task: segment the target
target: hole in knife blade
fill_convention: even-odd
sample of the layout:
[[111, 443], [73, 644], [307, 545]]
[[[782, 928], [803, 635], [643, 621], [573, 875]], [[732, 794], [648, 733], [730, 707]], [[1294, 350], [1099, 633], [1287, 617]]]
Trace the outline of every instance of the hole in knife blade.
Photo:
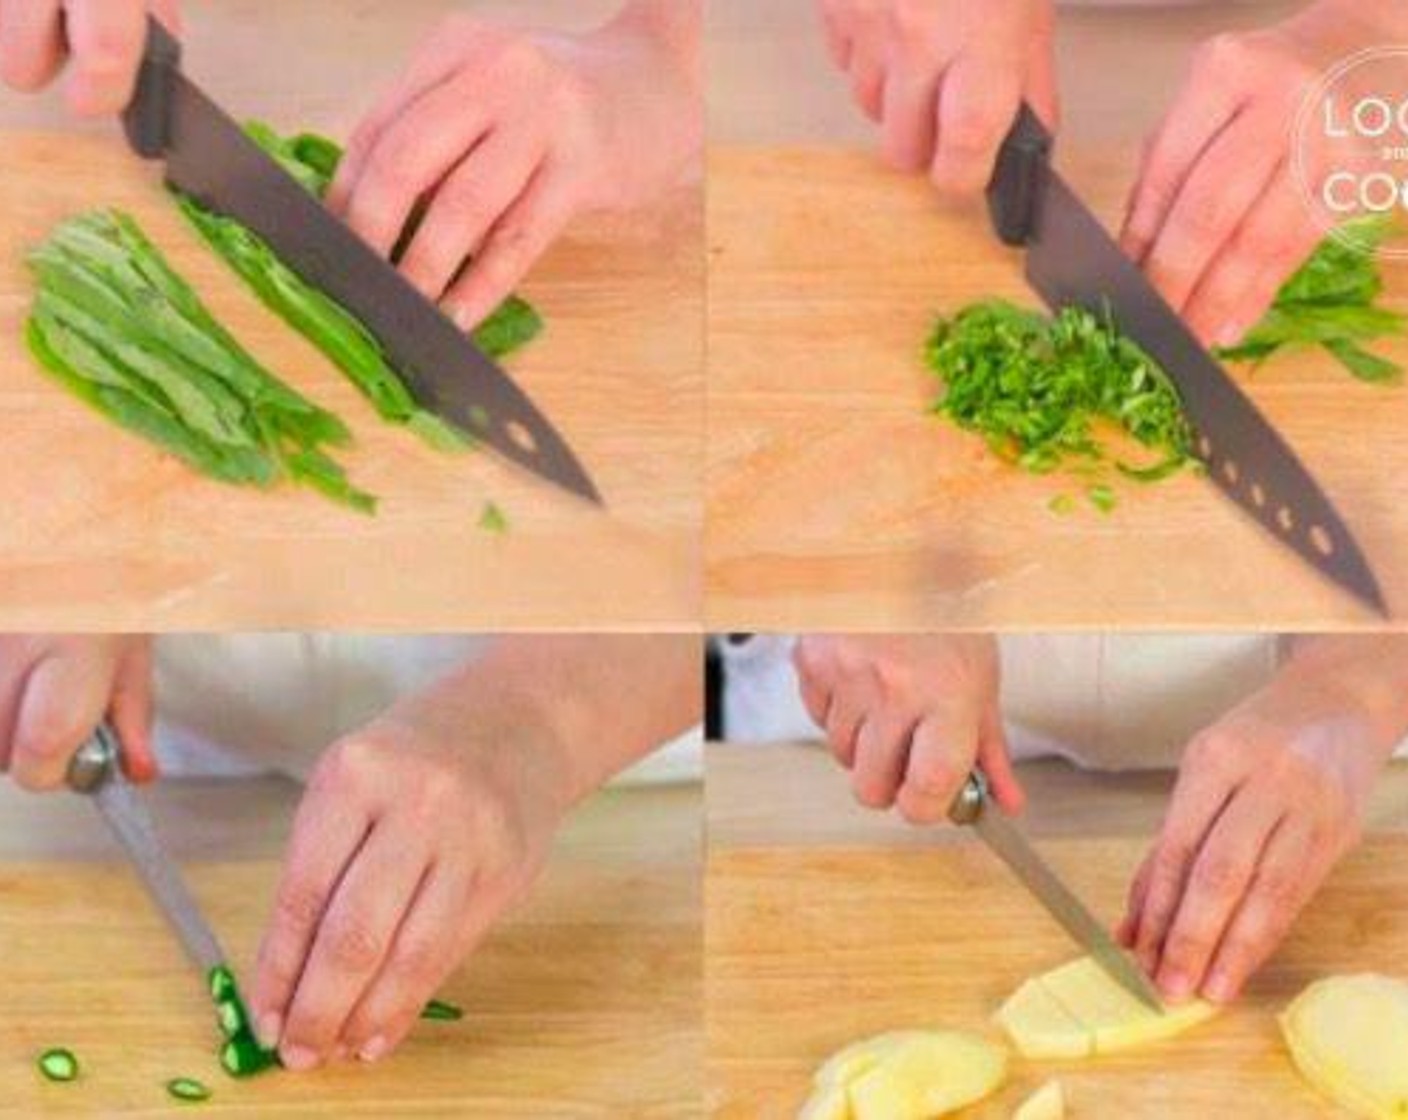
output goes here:
[[1289, 506], [1281, 505], [1277, 511], [1276, 516], [1276, 523], [1284, 532], [1291, 532], [1295, 527], [1295, 518]]
[[1199, 435], [1197, 441], [1197, 446], [1199, 457], [1205, 460], [1211, 459], [1212, 455], [1212, 444], [1210, 439], [1205, 435]]
[[533, 453], [537, 451], [537, 442], [531, 430], [519, 420], [511, 420], [506, 423], [505, 428], [506, 433], [513, 444], [526, 453]]
[[1255, 482], [1250, 485], [1250, 497], [1253, 504], [1258, 508], [1264, 508], [1267, 501], [1266, 491], [1260, 483]]
[[1225, 479], [1231, 484], [1236, 485], [1240, 478], [1240, 470], [1238, 464], [1232, 460], [1225, 460], [1222, 465], [1222, 473]]
[[1328, 557], [1334, 553], [1334, 543], [1329, 533], [1323, 526], [1315, 525], [1309, 530], [1309, 537], [1313, 547], [1322, 555]]

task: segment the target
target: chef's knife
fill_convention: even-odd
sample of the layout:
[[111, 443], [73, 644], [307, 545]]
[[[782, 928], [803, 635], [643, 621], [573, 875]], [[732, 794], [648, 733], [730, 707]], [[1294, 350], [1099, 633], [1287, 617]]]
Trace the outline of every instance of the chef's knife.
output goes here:
[[1111, 978], [1151, 1009], [1162, 1012], [1164, 1005], [1156, 990], [1142, 971], [1114, 941], [1099, 922], [1030, 845], [1020, 831], [999, 812], [992, 809], [987, 778], [979, 771], [973, 771], [950, 810], [950, 819], [955, 823], [972, 827], [986, 844], [1014, 873], [1050, 914]]
[[1347, 526], [1297, 456], [1201, 344], [1050, 163], [1052, 136], [1030, 108], [1024, 104], [1002, 147], [988, 191], [989, 208], [999, 236], [1007, 244], [1026, 248], [1026, 278], [1053, 310], [1075, 305], [1102, 316], [1107, 314], [1163, 368], [1176, 384], [1195, 436], [1197, 450], [1215, 484], [1270, 533], [1322, 573], [1384, 616], [1389, 612], [1376, 577]]
[[240, 221], [270, 243], [281, 260], [356, 316], [374, 335], [420, 405], [457, 425], [517, 464], [593, 502], [601, 502], [597, 488], [562, 436], [502, 369], [478, 350], [464, 332], [245, 135], [241, 127], [181, 72], [179, 43], [154, 19], [149, 19], [147, 47], [134, 96], [123, 117], [129, 143], [145, 159], [164, 159], [166, 181], [202, 205]]
[[136, 789], [126, 780], [119, 761], [116, 737], [108, 726], [102, 724], [73, 757], [68, 770], [68, 784], [75, 791], [89, 796], [128, 856], [148, 892], [179, 939], [189, 957], [205, 976], [225, 962], [225, 955], [156, 834], [150, 814]]

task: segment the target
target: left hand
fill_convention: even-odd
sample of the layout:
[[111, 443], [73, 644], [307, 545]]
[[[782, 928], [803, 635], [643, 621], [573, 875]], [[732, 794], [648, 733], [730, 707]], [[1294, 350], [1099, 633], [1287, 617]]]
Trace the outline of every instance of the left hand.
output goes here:
[[1337, 861], [1358, 841], [1369, 793], [1389, 751], [1371, 720], [1334, 684], [1305, 673], [1284, 674], [1192, 741], [1186, 752], [1161, 834], [1136, 875], [1119, 935], [1171, 1002], [1199, 994], [1220, 1004], [1234, 999], [1252, 973], [1270, 956]]
[[693, 69], [693, 49], [681, 0], [633, 0], [616, 20], [595, 32], [580, 36], [510, 30], [460, 15], [451, 16], [434, 32], [405, 73], [357, 128], [328, 195], [328, 204], [379, 253], [389, 258], [418, 205], [425, 211], [398, 264], [406, 278], [469, 331], [504, 299], [572, 218], [581, 211], [633, 209], [672, 186], [701, 148], [703, 124]]
[[535, 733], [501, 737], [496, 729], [469, 733], [431, 693], [403, 703], [368, 728], [336, 744], [321, 758], [297, 816], [270, 926], [261, 947], [250, 1003], [257, 1034], [266, 1045], [277, 1044], [286, 1067], [300, 1072], [337, 1058], [381, 1059], [402, 1041], [437, 988], [536, 879], [566, 805], [556, 746]]

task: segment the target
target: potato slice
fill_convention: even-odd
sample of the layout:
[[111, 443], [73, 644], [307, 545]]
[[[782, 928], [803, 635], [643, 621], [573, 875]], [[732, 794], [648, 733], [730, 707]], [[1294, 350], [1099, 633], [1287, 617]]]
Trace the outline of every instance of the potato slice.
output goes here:
[[1013, 1115], [1012, 1120], [1064, 1120], [1066, 1113], [1065, 1098], [1061, 1084], [1053, 1079], [1042, 1086], [1021, 1104]]
[[929, 1120], [955, 1110], [992, 1093], [1006, 1077], [1006, 1051], [976, 1035], [946, 1031], [900, 1031], [876, 1036], [845, 1047], [821, 1066], [814, 1078], [815, 1089], [799, 1116], [799, 1120]]
[[1403, 1120], [1408, 1117], [1408, 982], [1374, 974], [1329, 977], [1309, 985], [1280, 1016], [1282, 1031], [1295, 1064], [1305, 1078], [1326, 1095], [1358, 1115], [1378, 1120]]
[[996, 1017], [1020, 1052], [1028, 1058], [1041, 1059], [1081, 1057], [1140, 1047], [1178, 1034], [1216, 1014], [1216, 1006], [1197, 1000], [1158, 1012], [1148, 1007], [1111, 978], [1092, 957], [1078, 959], [1024, 983], [1002, 1007]]

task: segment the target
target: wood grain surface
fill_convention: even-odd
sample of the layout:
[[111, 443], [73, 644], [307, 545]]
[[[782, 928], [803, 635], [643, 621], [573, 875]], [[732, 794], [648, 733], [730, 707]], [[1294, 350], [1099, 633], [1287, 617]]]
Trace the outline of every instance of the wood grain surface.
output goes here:
[[[1064, 518], [1047, 508], [1053, 495], [1080, 489], [1058, 478], [1027, 476], [998, 462], [977, 439], [925, 413], [939, 387], [922, 366], [922, 346], [936, 315], [992, 295], [1035, 304], [1022, 279], [1018, 255], [999, 246], [980, 210], [943, 211], [922, 179], [888, 173], [869, 152], [821, 147], [725, 147], [712, 153], [709, 198], [709, 366], [706, 578], [709, 623], [713, 629], [1175, 627], [1314, 629], [1370, 625], [1375, 618], [1263, 533], [1205, 481], [1188, 475], [1157, 486], [1119, 485], [1119, 508], [1105, 516], [1086, 505]], [[1396, 482], [1408, 466], [1408, 390], [1363, 385], [1314, 351], [1282, 358], [1241, 382], [1326, 488], [1377, 568], [1391, 603], [1408, 612], [1408, 516]], [[1068, 176], [1107, 220], [1118, 212], [1133, 166], [1133, 153], [1120, 150], [1065, 160]], [[1390, 270], [1394, 305], [1403, 306], [1401, 269]], [[1402, 361], [1408, 353], [1401, 341], [1388, 351]]]
[[[409, 433], [382, 423], [333, 366], [265, 309], [184, 225], [151, 170], [129, 155], [116, 139], [52, 133], [0, 134], [0, 420], [7, 435], [0, 489], [0, 626], [107, 630], [245, 627], [634, 628], [684, 626], [698, 619], [702, 373], [701, 215], [698, 189], [683, 187], [658, 207], [629, 216], [584, 220], [573, 227], [534, 270], [523, 289], [547, 318], [545, 335], [509, 363], [515, 376], [566, 435], [606, 494], [601, 512], [481, 453], [450, 457], [427, 450]], [[349, 421], [358, 443], [346, 459], [353, 479], [383, 498], [374, 519], [351, 514], [302, 489], [247, 492], [208, 481], [96, 416], [39, 374], [19, 338], [31, 294], [23, 253], [62, 218], [95, 205], [130, 210], [218, 316], [266, 366]], [[476, 526], [485, 499], [497, 501], [512, 523], [505, 537], [489, 536]]]
[[[757, 1120], [792, 1117], [805, 1097], [812, 1072], [831, 1052], [858, 1038], [890, 1029], [933, 1025], [987, 1032], [993, 1012], [1021, 981], [1074, 955], [1070, 942], [990, 855], [973, 841], [923, 851], [877, 847], [741, 848], [710, 852], [707, 875], [706, 983], [707, 1061], [711, 1109], [717, 1117]], [[1031, 1063], [1014, 1057], [1009, 1083], [998, 1095], [959, 1114], [966, 1117], [1005, 1117], [1044, 1080], [1057, 1075], [1066, 1088], [1072, 1118], [1237, 1116], [1240, 1120], [1298, 1120], [1339, 1115], [1297, 1077], [1280, 1042], [1274, 1014], [1312, 979], [1335, 972], [1374, 970], [1408, 976], [1408, 834], [1378, 835], [1340, 866], [1241, 1002], [1210, 1023], [1164, 1045], [1087, 1062]], [[1114, 919], [1143, 847], [1133, 839], [1059, 840], [1041, 846], [1048, 858], [1098, 913]]]
[[[129, 872], [95, 865], [8, 862], [0, 866], [0, 933], [7, 963], [0, 1013], [0, 1115], [70, 1114], [181, 1115], [190, 1107], [168, 1099], [162, 1085], [174, 1075], [198, 1076], [215, 1090], [201, 1114], [259, 1116], [689, 1117], [701, 1114], [700, 910], [697, 826], [636, 842], [630, 854], [558, 853], [527, 906], [496, 932], [440, 993], [467, 1012], [459, 1023], [422, 1022], [400, 1051], [376, 1065], [343, 1064], [302, 1076], [277, 1071], [243, 1082], [225, 1077], [214, 1058], [218, 1039], [202, 980], [194, 973]], [[188, 878], [208, 918], [247, 977], [275, 882], [274, 862], [189, 864]], [[46, 1084], [32, 1066], [38, 1051], [58, 1044], [75, 1050], [85, 1069], [80, 1082]]]

